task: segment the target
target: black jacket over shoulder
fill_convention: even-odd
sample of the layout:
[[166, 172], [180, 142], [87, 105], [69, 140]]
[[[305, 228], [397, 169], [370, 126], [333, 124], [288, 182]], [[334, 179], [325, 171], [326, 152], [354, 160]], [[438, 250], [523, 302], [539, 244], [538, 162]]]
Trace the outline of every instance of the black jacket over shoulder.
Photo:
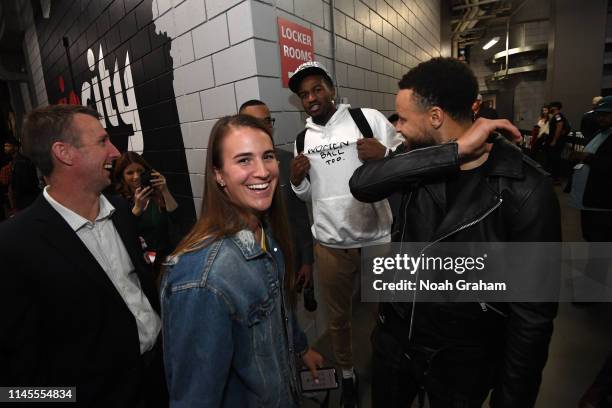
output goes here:
[[[77, 403], [65, 404], [76, 407], [134, 408], [143, 397], [145, 378], [158, 374], [163, 379], [162, 367], [149, 367], [146, 371], [141, 353], [136, 320], [119, 293], [95, 258], [58, 212], [57, 213], [41, 194], [31, 206], [14, 217], [0, 224], [0, 258], [3, 262], [0, 290], [0, 386], [76, 386]], [[159, 300], [153, 281], [145, 266], [133, 219], [126, 202], [115, 197], [107, 197], [116, 210], [112, 216], [112, 220], [134, 265], [143, 291], [153, 308], [159, 313]]]
[[[357, 199], [368, 202], [380, 200], [398, 190], [403, 192], [400, 214], [394, 233], [394, 241], [413, 242], [560, 242], [561, 236], [559, 204], [550, 179], [540, 167], [503, 138], [497, 137], [485, 165], [477, 193], [458, 193], [453, 206], [447, 210], [445, 176], [458, 171], [457, 144], [451, 143], [394, 155], [386, 159], [365, 164], [356, 170], [350, 181], [351, 192]], [[557, 310], [557, 303], [513, 303], [495, 304], [496, 313], [473, 303], [394, 303], [387, 306], [409, 324], [414, 306], [413, 324], [416, 334], [413, 338], [417, 343], [419, 327], [435, 328], [438, 343], [452, 343], [457, 341], [456, 333], [450, 333], [448, 322], [458, 322], [454, 327], [469, 327], [475, 330], [464, 330], [462, 342], [486, 348], [493, 359], [498, 359], [500, 368], [491, 402], [492, 407], [528, 408], [534, 406], [541, 378], [541, 373], [547, 359], [549, 343]], [[430, 177], [423, 177], [423, 168], [432, 168]], [[551, 265], [553, 279], [556, 274], [555, 266]]]

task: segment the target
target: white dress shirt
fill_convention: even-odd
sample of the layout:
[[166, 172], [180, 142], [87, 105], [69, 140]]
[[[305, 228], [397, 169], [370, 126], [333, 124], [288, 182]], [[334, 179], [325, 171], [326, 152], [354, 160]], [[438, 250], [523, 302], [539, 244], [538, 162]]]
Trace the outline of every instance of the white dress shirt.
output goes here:
[[140, 343], [141, 354], [151, 349], [154, 345], [161, 328], [161, 321], [143, 292], [133, 264], [122, 240], [112, 221], [111, 217], [115, 210], [114, 206], [102, 195], [100, 195], [99, 213], [95, 221], [91, 222], [58, 202], [49, 195], [47, 185], [43, 192], [43, 196], [71, 227], [105, 272], [119, 293], [136, 320]]

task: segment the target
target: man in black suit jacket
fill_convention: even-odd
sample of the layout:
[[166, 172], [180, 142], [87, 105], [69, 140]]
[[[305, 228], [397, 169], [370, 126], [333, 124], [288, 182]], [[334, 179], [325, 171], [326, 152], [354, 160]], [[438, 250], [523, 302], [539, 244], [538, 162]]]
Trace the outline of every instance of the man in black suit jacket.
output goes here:
[[28, 209], [0, 225], [0, 258], [3, 264], [0, 300], [0, 386], [76, 386], [77, 407], [136, 407], [167, 406], [161, 361], [159, 303], [154, 284], [144, 263], [134, 224], [126, 204], [99, 194], [110, 182], [111, 163], [120, 155], [99, 121], [98, 113], [84, 106], [56, 105], [32, 111], [25, 120], [22, 139], [26, 152], [49, 182], [44, 192]]

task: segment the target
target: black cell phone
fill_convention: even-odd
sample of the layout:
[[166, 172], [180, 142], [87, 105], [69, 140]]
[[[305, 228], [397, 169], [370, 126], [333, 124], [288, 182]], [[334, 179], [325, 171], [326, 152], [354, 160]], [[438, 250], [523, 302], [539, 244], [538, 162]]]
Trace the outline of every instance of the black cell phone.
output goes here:
[[140, 183], [142, 188], [149, 187], [151, 186], [151, 183], [152, 175], [150, 170], [148, 170], [141, 173], [140, 178]]
[[300, 371], [300, 380], [303, 393], [305, 392], [319, 391], [337, 389], [339, 386], [336, 369], [333, 367], [326, 367], [317, 369], [318, 377], [318, 383], [315, 382], [310, 370], [307, 369]]

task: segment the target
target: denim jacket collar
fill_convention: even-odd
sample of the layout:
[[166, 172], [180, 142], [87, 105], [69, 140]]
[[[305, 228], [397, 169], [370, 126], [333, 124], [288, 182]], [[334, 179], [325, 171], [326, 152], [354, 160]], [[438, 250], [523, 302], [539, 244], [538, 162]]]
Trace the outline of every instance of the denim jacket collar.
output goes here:
[[[249, 229], [246, 228], [229, 237], [239, 249], [246, 260], [250, 260], [260, 256], [264, 254], [264, 252], [260, 245], [257, 241], [255, 234]], [[264, 230], [266, 237], [269, 241], [272, 236], [270, 228], [264, 223]]]

